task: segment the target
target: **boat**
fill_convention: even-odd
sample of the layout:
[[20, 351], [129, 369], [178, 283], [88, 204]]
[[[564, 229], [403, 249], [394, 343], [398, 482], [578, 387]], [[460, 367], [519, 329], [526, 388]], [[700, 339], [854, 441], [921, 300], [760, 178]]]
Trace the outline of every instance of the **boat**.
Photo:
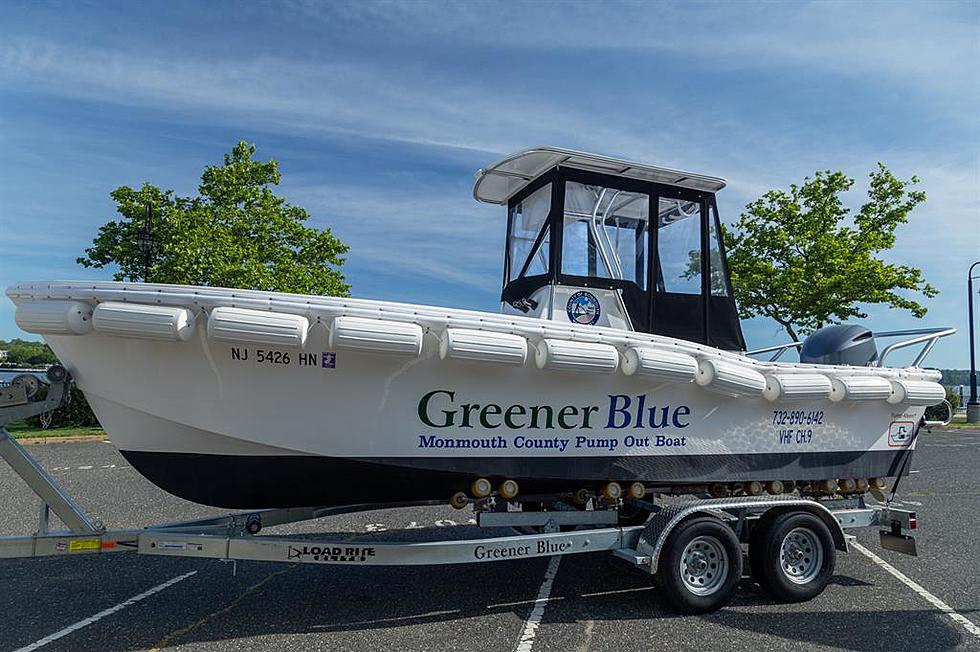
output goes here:
[[[517, 500], [561, 496], [603, 496], [615, 505], [623, 486], [637, 500], [651, 492], [731, 494], [798, 492], [854, 493], [882, 487], [882, 479], [906, 474], [925, 407], [944, 400], [939, 373], [919, 366], [933, 344], [952, 329], [878, 333], [856, 326], [828, 326], [801, 342], [767, 349], [768, 361], [747, 353], [729, 277], [716, 199], [724, 179], [555, 147], [536, 147], [504, 158], [476, 173], [474, 199], [508, 208], [501, 309], [496, 313], [383, 301], [221, 288], [117, 282], [65, 281], [22, 282], [7, 288], [20, 329], [42, 335], [69, 371], [113, 442], [133, 467], [155, 484], [178, 497], [218, 507], [275, 508], [447, 500], [458, 506], [491, 495]], [[883, 365], [893, 349], [923, 343], [923, 351], [908, 368]], [[879, 351], [880, 335], [914, 336]], [[779, 359], [796, 347], [801, 363]]]

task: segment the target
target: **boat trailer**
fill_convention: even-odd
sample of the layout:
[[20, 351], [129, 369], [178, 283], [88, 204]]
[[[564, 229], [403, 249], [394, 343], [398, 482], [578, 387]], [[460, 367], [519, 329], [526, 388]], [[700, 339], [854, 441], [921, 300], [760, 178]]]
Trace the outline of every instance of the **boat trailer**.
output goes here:
[[[625, 499], [652, 514], [644, 525], [619, 526], [617, 510], [583, 510], [569, 507], [552, 511], [513, 511], [517, 506], [496, 496], [483, 502], [477, 512], [473, 539], [381, 542], [362, 534], [341, 540], [318, 538], [314, 535], [259, 535], [266, 528], [346, 513], [434, 503], [398, 503], [256, 510], [133, 529], [112, 530], [92, 519], [4, 427], [11, 422], [46, 413], [66, 404], [72, 380], [64, 368], [56, 365], [47, 371], [46, 395], [41, 399], [38, 384], [25, 380], [0, 388], [0, 456], [41, 500], [38, 530], [30, 535], [0, 537], [0, 558], [23, 558], [118, 553], [216, 559], [224, 561], [259, 561], [307, 564], [384, 565], [433, 565], [489, 562], [607, 551], [653, 577], [664, 595], [678, 611], [697, 614], [715, 610], [730, 602], [742, 573], [743, 545], [748, 544], [748, 560], [754, 577], [769, 594], [784, 601], [805, 601], [819, 594], [832, 577], [836, 551], [847, 551], [851, 528], [880, 527], [882, 547], [915, 556], [915, 540], [903, 531], [917, 529], [916, 513], [884, 504], [866, 504], [862, 496], [821, 500], [790, 496], [753, 496], [676, 499], [661, 503]], [[63, 532], [50, 529], [51, 510], [69, 528]], [[507, 535], [493, 536], [497, 528], [512, 528]]]

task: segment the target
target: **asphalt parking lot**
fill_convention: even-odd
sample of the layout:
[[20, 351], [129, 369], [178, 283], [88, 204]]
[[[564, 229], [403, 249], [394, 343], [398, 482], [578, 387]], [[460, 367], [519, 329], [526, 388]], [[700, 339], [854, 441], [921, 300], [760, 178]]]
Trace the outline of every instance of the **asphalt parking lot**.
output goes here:
[[[775, 604], [746, 577], [733, 604], [716, 614], [683, 618], [670, 612], [658, 598], [649, 578], [606, 553], [443, 567], [396, 568], [239, 563], [234, 576], [231, 565], [215, 561], [116, 555], [0, 561], [0, 650], [138, 650], [142, 649], [227, 650], [250, 648], [289, 650], [598, 650], [980, 650], [980, 430], [922, 434], [912, 473], [904, 482], [898, 501], [919, 511], [918, 559], [880, 550], [875, 532], [861, 532], [859, 541], [878, 561], [857, 550], [839, 556], [835, 579], [819, 598], [800, 605]], [[88, 442], [30, 446], [31, 451], [90, 513], [112, 527], [133, 527], [212, 514], [214, 510], [171, 497], [141, 478], [108, 443]], [[397, 528], [433, 528], [440, 535], [466, 538], [469, 513], [440, 507], [392, 510], [331, 517], [317, 527], [343, 536], [382, 537]], [[36, 528], [37, 500], [5, 465], [0, 465], [0, 534], [23, 534]]]

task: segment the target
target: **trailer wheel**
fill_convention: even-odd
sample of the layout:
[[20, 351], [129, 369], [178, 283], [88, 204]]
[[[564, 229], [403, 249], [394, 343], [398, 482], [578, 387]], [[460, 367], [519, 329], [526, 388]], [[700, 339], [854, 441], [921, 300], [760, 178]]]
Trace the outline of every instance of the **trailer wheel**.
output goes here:
[[759, 529], [753, 533], [749, 549], [749, 560], [754, 578], [765, 591], [777, 599], [787, 602], [802, 602], [814, 598], [824, 590], [833, 575], [836, 559], [836, 551], [832, 535], [826, 524], [817, 516], [808, 512], [792, 511], [779, 514], [771, 519], [764, 519]]
[[714, 611], [728, 604], [734, 596], [742, 569], [742, 556], [739, 543], [733, 531], [716, 517], [699, 517], [680, 523], [667, 538], [659, 560], [658, 569], [654, 579], [661, 593], [676, 610], [686, 613], [696, 614]]

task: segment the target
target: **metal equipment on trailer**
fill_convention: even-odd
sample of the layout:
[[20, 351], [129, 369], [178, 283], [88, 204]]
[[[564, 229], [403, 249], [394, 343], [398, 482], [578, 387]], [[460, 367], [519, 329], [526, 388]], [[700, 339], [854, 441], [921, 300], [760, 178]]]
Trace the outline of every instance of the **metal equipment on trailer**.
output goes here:
[[[71, 380], [62, 366], [49, 368], [45, 398], [36, 383], [16, 381], [0, 389], [0, 455], [42, 501], [38, 531], [29, 536], [0, 537], [0, 559], [133, 552], [137, 554], [294, 563], [365, 565], [427, 565], [487, 562], [605, 551], [652, 575], [664, 596], [679, 612], [702, 613], [721, 608], [733, 598], [742, 570], [745, 544], [752, 575], [769, 594], [781, 601], [805, 601], [818, 595], [832, 577], [837, 551], [848, 551], [849, 528], [880, 526], [883, 547], [915, 555], [914, 540], [903, 531], [917, 529], [916, 513], [884, 505], [867, 505], [862, 496], [829, 498], [825, 500], [791, 496], [746, 496], [706, 499], [676, 499], [663, 503], [627, 498], [636, 508], [650, 512], [650, 519], [642, 525], [618, 526], [619, 514], [613, 509], [581, 510], [554, 502], [552, 511], [512, 511], [518, 505], [493, 494], [473, 503], [478, 515], [473, 539], [428, 541], [324, 540], [311, 535], [293, 536], [258, 535], [265, 528], [338, 514], [407, 505], [390, 503], [322, 508], [273, 509], [226, 514], [204, 519], [125, 530], [110, 530], [88, 516], [4, 427], [8, 423], [54, 410], [68, 401]], [[54, 511], [69, 530], [51, 531], [48, 512]], [[495, 536], [486, 528], [515, 528], [524, 533]]]

